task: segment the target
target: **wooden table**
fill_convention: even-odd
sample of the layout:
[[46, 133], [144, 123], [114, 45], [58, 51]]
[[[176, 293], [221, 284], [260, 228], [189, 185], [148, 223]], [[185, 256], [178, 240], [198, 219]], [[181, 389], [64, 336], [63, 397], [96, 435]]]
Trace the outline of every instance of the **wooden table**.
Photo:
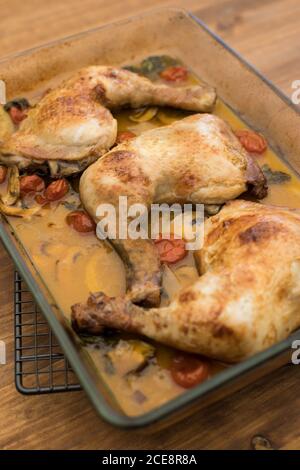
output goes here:
[[[259, 382], [202, 411], [181, 423], [155, 435], [133, 431], [117, 430], [100, 420], [95, 413], [83, 392], [30, 397], [22, 396], [15, 390], [13, 366], [13, 265], [3, 248], [0, 246], [0, 339], [6, 341], [8, 352], [6, 366], [0, 366], [0, 449], [124, 449], [128, 448], [149, 449], [172, 449], [233, 448], [250, 449], [252, 437], [258, 434], [267, 437], [275, 448], [288, 449], [300, 449], [300, 366], [287, 366], [275, 372]], [[2, 26], [0, 36], [0, 52], [2, 56], [127, 16], [157, 6], [167, 5], [180, 6], [191, 10], [206, 22], [233, 47], [287, 93], [291, 95], [291, 81], [300, 78], [299, 64], [300, 50], [300, 2], [296, 0], [172, 0], [109, 0], [63, 0], [42, 1], [38, 0], [0, 0]]]

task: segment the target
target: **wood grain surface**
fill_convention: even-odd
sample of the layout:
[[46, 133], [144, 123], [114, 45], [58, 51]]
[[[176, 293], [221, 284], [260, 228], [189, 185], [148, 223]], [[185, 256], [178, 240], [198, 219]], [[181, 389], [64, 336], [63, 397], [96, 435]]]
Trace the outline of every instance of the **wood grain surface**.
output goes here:
[[[300, 366], [287, 366], [228, 398], [203, 410], [182, 422], [154, 435], [146, 432], [118, 430], [105, 423], [97, 416], [83, 392], [28, 397], [18, 394], [14, 385], [13, 334], [13, 264], [0, 245], [0, 339], [5, 341], [7, 346], [7, 364], [0, 366], [0, 449], [213, 449], [249, 449], [254, 436], [260, 435], [268, 439], [273, 447], [279, 449], [300, 449]], [[215, 31], [272, 81], [290, 95], [292, 81], [300, 78], [299, 62], [300, 54], [300, 0], [188, 0], [184, 1], [146, 0], [63, 0], [0, 0], [1, 27], [0, 32], [0, 57], [4, 56], [39, 44], [128, 16], [158, 6], [178, 6], [192, 11], [206, 22]]]

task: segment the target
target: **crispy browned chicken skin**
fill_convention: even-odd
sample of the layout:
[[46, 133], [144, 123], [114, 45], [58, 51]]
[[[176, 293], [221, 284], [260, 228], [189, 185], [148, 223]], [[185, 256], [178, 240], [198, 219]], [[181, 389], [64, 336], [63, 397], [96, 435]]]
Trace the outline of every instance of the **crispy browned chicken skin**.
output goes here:
[[[119, 196], [127, 196], [129, 206], [135, 203], [141, 203], [149, 208], [152, 203], [186, 203], [221, 204], [238, 196], [250, 188], [257, 197], [264, 197], [266, 193], [265, 179], [260, 169], [243, 148], [226, 123], [216, 116], [207, 114], [197, 114], [178, 121], [169, 126], [153, 129], [126, 143], [119, 145], [87, 169], [83, 174], [80, 181], [80, 196], [85, 207], [97, 223], [98, 219], [96, 212], [99, 205], [108, 203], [114, 205], [118, 216]], [[140, 239], [136, 240], [117, 238], [111, 242], [124, 260], [127, 273], [128, 294], [133, 302], [154, 306], [160, 305], [161, 268], [157, 252], [151, 240]]]
[[238, 361], [260, 351], [285, 338], [300, 325], [300, 212], [241, 200], [237, 200], [226, 204], [219, 214], [205, 221], [205, 241], [200, 258], [202, 275], [193, 285], [182, 290], [169, 306], [161, 308], [144, 309], [123, 298], [110, 299], [102, 293], [92, 294], [86, 304], [78, 304], [72, 307], [72, 317], [73, 325], [76, 330], [97, 334], [105, 327], [113, 328], [141, 334], [158, 341], [183, 350], [201, 354], [224, 361]]
[[110, 149], [115, 142], [117, 133], [117, 122], [113, 117], [110, 110], [124, 106], [135, 108], [144, 105], [164, 105], [193, 111], [204, 112], [211, 111], [215, 102], [216, 94], [213, 88], [203, 85], [176, 87], [154, 83], [144, 77], [120, 68], [105, 66], [90, 66], [79, 71], [71, 78], [55, 89], [46, 94], [36, 106], [29, 111], [28, 116], [21, 124], [19, 130], [10, 137], [1, 147], [0, 160], [7, 164], [18, 164], [19, 168], [41, 165], [45, 163], [50, 167], [52, 175], [70, 174], [82, 170]]

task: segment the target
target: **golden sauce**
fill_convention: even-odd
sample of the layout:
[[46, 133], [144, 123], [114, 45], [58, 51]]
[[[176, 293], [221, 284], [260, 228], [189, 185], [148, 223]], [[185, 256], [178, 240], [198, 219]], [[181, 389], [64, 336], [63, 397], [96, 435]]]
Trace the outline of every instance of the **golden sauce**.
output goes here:
[[[34, 264], [65, 316], [69, 319], [71, 305], [86, 300], [90, 292], [102, 291], [111, 296], [123, 295], [126, 289], [124, 267], [120, 259], [110, 245], [97, 239], [95, 235], [78, 233], [68, 225], [65, 220], [67, 214], [80, 204], [78, 193], [71, 192], [65, 198], [41, 210], [41, 217], [34, 217], [28, 220], [9, 217], [9, 221]], [[123, 336], [102, 338], [99, 344], [95, 338], [87, 341], [86, 348], [104, 380], [115, 394], [116, 398], [124, 412], [129, 415], [143, 414], [186, 391], [173, 382], [169, 369], [171, 359], [174, 352], [166, 347]], [[261, 156], [256, 158], [260, 165], [268, 164], [273, 170], [279, 170], [291, 175], [290, 181], [280, 184], [270, 186], [267, 198], [262, 202], [293, 207], [300, 207], [300, 182], [274, 153], [270, 148]], [[163, 302], [169, 301], [180, 288], [196, 280], [198, 275], [191, 252], [185, 259], [172, 266], [165, 266], [163, 284], [164, 291]], [[150, 121], [139, 123], [129, 120], [132, 110], [123, 110], [116, 114], [119, 131], [130, 130], [137, 134], [154, 127], [168, 124], [185, 116], [190, 113], [167, 109], [160, 109], [155, 117]], [[233, 130], [246, 128], [245, 124], [222, 102], [218, 100], [214, 113], [229, 122]], [[225, 366], [212, 361], [211, 374], [215, 374]], [[195, 77], [189, 76], [190, 83], [196, 83]], [[5, 189], [5, 185], [0, 185], [0, 191]]]

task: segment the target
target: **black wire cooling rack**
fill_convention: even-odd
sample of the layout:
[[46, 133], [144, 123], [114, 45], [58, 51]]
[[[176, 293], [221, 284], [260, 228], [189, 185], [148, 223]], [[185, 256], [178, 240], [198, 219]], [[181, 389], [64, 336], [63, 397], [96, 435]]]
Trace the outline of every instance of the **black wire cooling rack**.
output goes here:
[[80, 386], [76, 377], [72, 370], [47, 322], [43, 316], [39, 311], [30, 292], [19, 274], [15, 271], [14, 290], [15, 320], [15, 380], [18, 391], [25, 394], [37, 394], [80, 390]]

